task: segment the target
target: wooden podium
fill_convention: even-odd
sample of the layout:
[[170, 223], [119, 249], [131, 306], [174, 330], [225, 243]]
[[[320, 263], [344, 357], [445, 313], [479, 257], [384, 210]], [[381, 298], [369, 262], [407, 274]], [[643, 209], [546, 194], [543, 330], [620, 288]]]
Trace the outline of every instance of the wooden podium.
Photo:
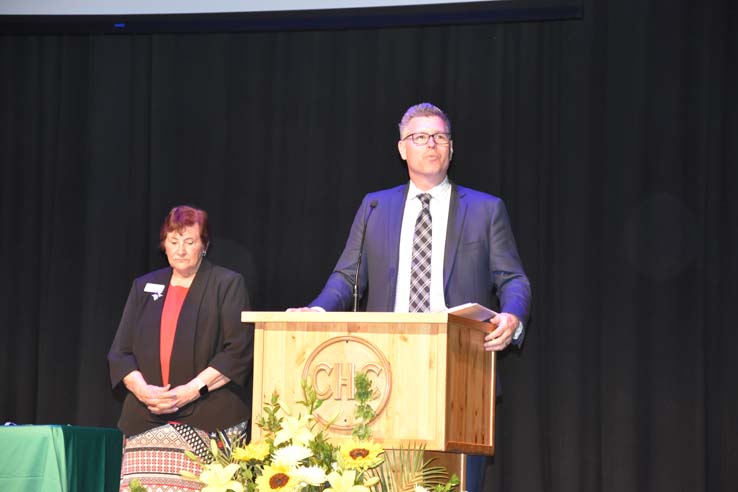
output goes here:
[[[493, 455], [494, 448], [495, 356], [483, 348], [484, 335], [491, 331], [491, 325], [446, 313], [288, 312], [242, 312], [242, 322], [255, 323], [253, 401], [254, 415], [258, 416], [275, 389], [294, 414], [303, 408], [294, 403], [303, 399], [301, 379], [307, 379], [325, 402], [316, 416], [323, 423], [333, 422], [329, 430], [332, 440], [338, 442], [351, 436], [355, 406], [353, 376], [360, 371], [367, 373], [376, 391], [376, 397], [372, 404], [377, 415], [371, 424], [374, 438], [386, 448], [398, 448], [412, 443], [425, 445], [427, 450], [454, 454], [433, 454], [449, 471], [458, 473], [465, 488], [465, 453]], [[252, 435], [255, 440], [261, 436], [261, 429], [253, 424]]]

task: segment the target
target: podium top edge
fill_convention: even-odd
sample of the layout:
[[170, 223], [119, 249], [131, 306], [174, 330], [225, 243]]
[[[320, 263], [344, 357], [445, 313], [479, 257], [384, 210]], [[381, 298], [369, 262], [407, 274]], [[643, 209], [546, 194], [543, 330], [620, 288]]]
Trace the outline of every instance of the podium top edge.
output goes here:
[[383, 323], [389, 322], [412, 323], [446, 323], [449, 319], [449, 314], [444, 312], [432, 313], [406, 313], [384, 312], [271, 312], [243, 311], [241, 317], [241, 322], [335, 322], [340, 323], [349, 322], [370, 323], [374, 322]]
[[298, 322], [337, 323], [397, 323], [410, 324], [415, 323], [422, 324], [445, 323], [455, 321], [465, 324], [486, 325], [484, 331], [490, 331], [489, 324], [463, 318], [446, 312], [424, 313], [372, 312], [293, 312], [243, 311], [241, 315], [241, 322], [248, 323], [275, 322], [280, 323]]

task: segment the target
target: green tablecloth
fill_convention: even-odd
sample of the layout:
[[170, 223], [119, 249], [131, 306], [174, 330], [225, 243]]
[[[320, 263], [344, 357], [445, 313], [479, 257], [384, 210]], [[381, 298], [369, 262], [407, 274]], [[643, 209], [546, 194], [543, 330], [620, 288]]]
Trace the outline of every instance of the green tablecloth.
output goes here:
[[0, 491], [5, 492], [118, 492], [122, 452], [122, 435], [118, 429], [40, 425], [36, 426], [16, 426], [0, 427]]

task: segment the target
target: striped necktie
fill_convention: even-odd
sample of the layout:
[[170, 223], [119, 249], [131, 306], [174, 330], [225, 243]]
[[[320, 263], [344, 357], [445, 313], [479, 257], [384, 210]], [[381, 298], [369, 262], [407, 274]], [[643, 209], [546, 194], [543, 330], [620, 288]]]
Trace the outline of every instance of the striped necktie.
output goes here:
[[429, 207], [431, 195], [427, 193], [416, 195], [422, 201], [422, 209], [416, 221], [414, 235], [412, 252], [410, 286], [409, 303], [409, 312], [426, 312], [430, 310], [431, 261], [432, 247], [432, 220]]

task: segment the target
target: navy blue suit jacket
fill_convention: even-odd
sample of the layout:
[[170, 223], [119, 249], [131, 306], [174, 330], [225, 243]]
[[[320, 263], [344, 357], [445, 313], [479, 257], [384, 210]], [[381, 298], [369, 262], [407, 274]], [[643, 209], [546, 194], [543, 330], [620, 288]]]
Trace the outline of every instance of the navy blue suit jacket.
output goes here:
[[[525, 324], [529, 316], [531, 299], [530, 283], [524, 272], [517, 250], [504, 203], [498, 197], [452, 184], [444, 259], [444, 292], [446, 305], [450, 307], [469, 302], [474, 302], [514, 314]], [[363, 258], [359, 278], [359, 295], [365, 299], [367, 311], [394, 311], [398, 264], [400, 234], [408, 184], [366, 195], [356, 215], [344, 250], [323, 290], [309, 306], [319, 306], [329, 311], [348, 310], [352, 304], [354, 277], [358, 259], [362, 233], [365, 222], [367, 227]], [[367, 220], [370, 204], [376, 200], [377, 205]], [[524, 337], [520, 336], [515, 343], [521, 343]]]

